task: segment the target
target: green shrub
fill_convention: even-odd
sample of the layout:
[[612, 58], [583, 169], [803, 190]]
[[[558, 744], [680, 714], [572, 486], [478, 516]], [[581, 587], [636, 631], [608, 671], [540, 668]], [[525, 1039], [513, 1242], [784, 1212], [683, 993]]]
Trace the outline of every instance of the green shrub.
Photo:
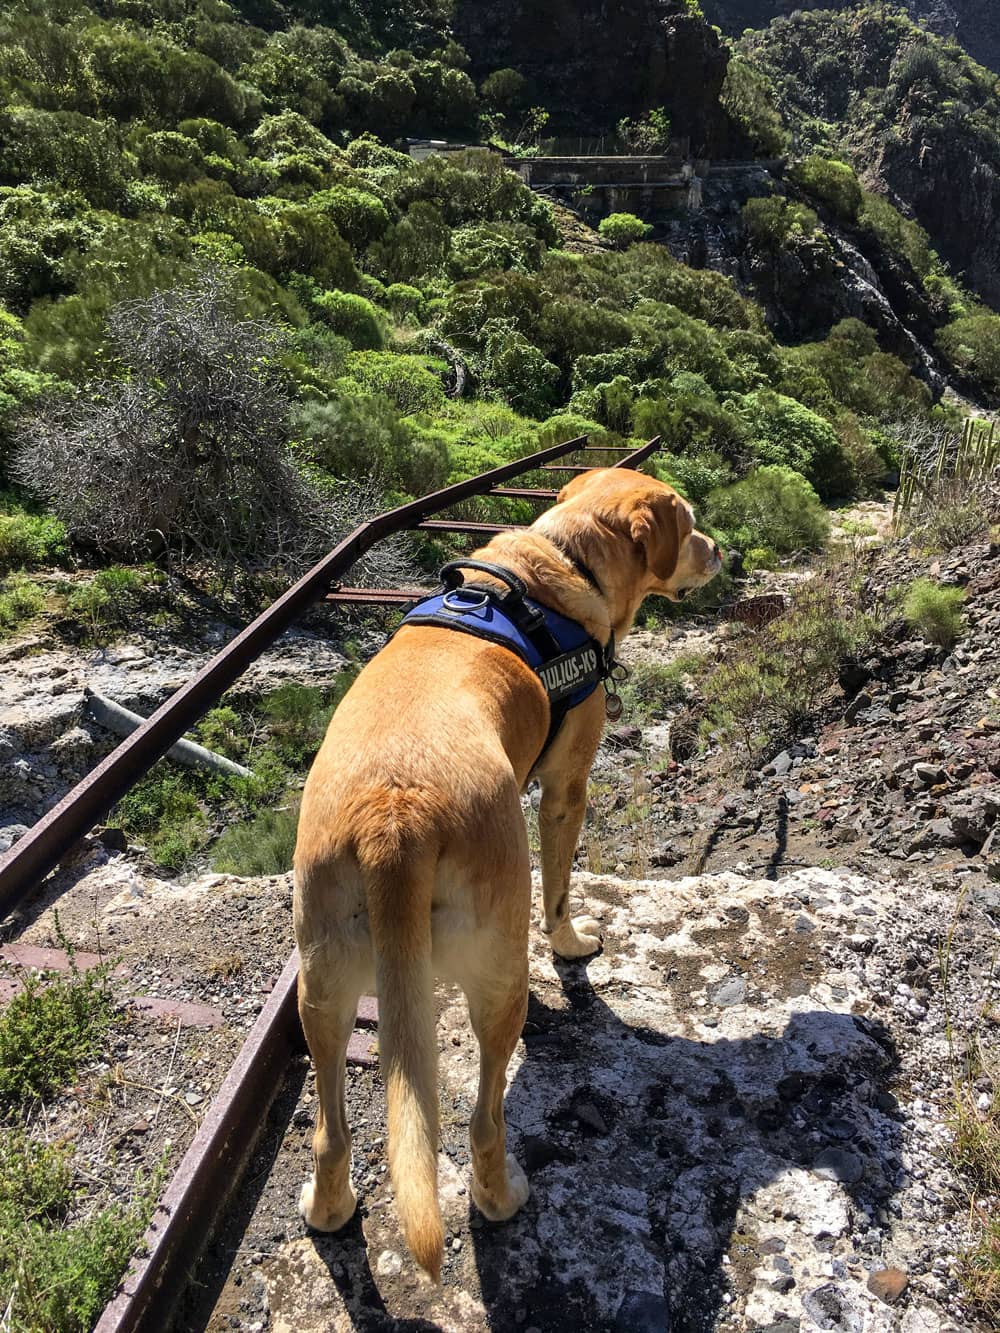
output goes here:
[[864, 228], [873, 234], [886, 249], [909, 263], [918, 276], [926, 278], [933, 271], [936, 261], [927, 232], [918, 224], [906, 218], [886, 198], [864, 191], [859, 220]]
[[835, 686], [841, 663], [857, 653], [873, 632], [869, 621], [854, 610], [848, 589], [837, 588], [830, 579], [812, 579], [797, 594], [791, 609], [782, 617], [745, 638], [703, 681], [703, 732], [717, 742], [737, 746], [742, 756], [753, 764], [784, 742], [813, 715], [826, 693]]
[[742, 214], [746, 226], [753, 242], [763, 249], [776, 250], [805, 241], [816, 234], [819, 224], [818, 216], [815, 211], [800, 203], [779, 196], [751, 198], [743, 207]]
[[528, 82], [522, 74], [513, 68], [499, 68], [488, 75], [482, 83], [480, 91], [485, 102], [503, 112], [509, 113], [525, 107], [528, 101]]
[[814, 490], [805, 478], [790, 468], [781, 466], [766, 466], [759, 468], [745, 479], [710, 495], [705, 506], [705, 521], [726, 534], [731, 544], [742, 550], [766, 548], [780, 554], [790, 554], [796, 551], [820, 549], [829, 535], [830, 521]]
[[950, 361], [962, 371], [979, 379], [993, 392], [1000, 392], [1000, 316], [984, 310], [953, 321], [937, 334], [938, 345]]
[[504, 271], [512, 269], [535, 270], [540, 264], [544, 246], [532, 229], [523, 223], [502, 222], [468, 224], [453, 231], [448, 259], [448, 271], [455, 279], [474, 278], [491, 271]]
[[[268, 725], [272, 742], [285, 759], [297, 764], [312, 759], [325, 733], [335, 706], [320, 689], [289, 680], [266, 697], [262, 705], [262, 713]], [[339, 693], [346, 692], [347, 685], [342, 683]]]
[[0, 1104], [17, 1107], [35, 1098], [45, 1098], [66, 1086], [83, 1064], [95, 1056], [111, 1023], [113, 1003], [107, 987], [108, 965], [82, 971], [77, 968], [72, 949], [67, 948], [71, 971], [42, 979], [32, 973], [24, 975], [22, 988], [0, 1014]]
[[965, 592], [960, 588], [943, 586], [928, 578], [918, 578], [909, 586], [902, 598], [902, 611], [907, 622], [913, 630], [926, 640], [944, 648], [950, 648], [962, 634], [963, 624], [961, 609], [965, 599]]
[[803, 189], [826, 204], [840, 221], [849, 223], [856, 220], [862, 205], [862, 191], [854, 170], [845, 162], [812, 154], [792, 169], [792, 177]]
[[348, 372], [351, 378], [369, 393], [380, 394], [392, 402], [402, 417], [422, 412], [436, 412], [446, 401], [441, 377], [427, 366], [426, 359], [415, 355], [365, 351], [356, 353], [348, 358]]
[[32, 568], [62, 562], [68, 553], [66, 528], [60, 520], [49, 514], [38, 515], [21, 512], [8, 514], [0, 513], [0, 571], [18, 568]]
[[418, 288], [405, 283], [392, 283], [386, 288], [385, 297], [386, 303], [396, 319], [401, 320], [411, 317], [419, 323], [425, 320], [427, 312], [427, 301], [422, 291]]
[[794, 399], [766, 390], [759, 390], [742, 398], [738, 409], [745, 426], [748, 446], [752, 454], [760, 463], [787, 466], [804, 475], [822, 497], [844, 496], [850, 493], [851, 479], [836, 432], [829, 422]]
[[514, 411], [528, 416], [545, 417], [556, 403], [559, 369], [547, 359], [543, 352], [506, 321], [492, 320], [483, 330], [485, 337], [483, 379], [485, 387], [497, 391]]
[[77, 586], [66, 599], [66, 612], [84, 625], [90, 638], [96, 641], [104, 639], [115, 632], [133, 627], [140, 612], [148, 608], [156, 585], [162, 582], [162, 575], [152, 566], [133, 568], [121, 566], [112, 566], [96, 573], [91, 581]]
[[0, 637], [36, 616], [42, 609], [45, 603], [45, 592], [39, 585], [23, 577], [14, 575], [0, 583]]
[[385, 344], [386, 336], [383, 321], [374, 305], [365, 298], [354, 293], [339, 291], [326, 291], [315, 297], [315, 303], [323, 318], [333, 331], [347, 339], [355, 350], [381, 350]]
[[338, 185], [312, 194], [309, 200], [310, 208], [320, 211], [332, 220], [340, 233], [355, 250], [363, 250], [371, 243], [384, 235], [390, 224], [389, 212], [380, 198], [370, 192]]
[[726, 75], [720, 95], [720, 103], [749, 141], [752, 149], [762, 156], [778, 157], [786, 151], [788, 144], [788, 135], [776, 106], [774, 89], [770, 81], [757, 64], [733, 53], [728, 63]]
[[664, 718], [676, 706], [685, 702], [693, 690], [693, 683], [705, 670], [707, 658], [700, 654], [681, 654], [665, 663], [639, 662], [630, 668], [630, 675], [619, 690], [626, 711], [648, 719]]
[[38, 1142], [19, 1129], [7, 1129], [0, 1138], [0, 1292], [11, 1293], [4, 1326], [12, 1333], [88, 1333], [115, 1289], [151, 1217], [162, 1179], [161, 1170], [145, 1178], [138, 1174], [131, 1203], [117, 1202], [70, 1222], [82, 1190], [74, 1182], [71, 1153], [66, 1147]]
[[154, 864], [170, 872], [179, 872], [193, 856], [204, 848], [209, 839], [209, 828], [202, 797], [204, 782], [200, 776], [187, 771], [179, 772], [163, 760], [119, 802], [108, 817], [109, 824], [123, 829], [129, 838], [143, 842]]
[[735, 479], [732, 466], [717, 453], [707, 450], [687, 455], [657, 454], [655, 467], [658, 475], [677, 489], [689, 501], [700, 508], [711, 494], [731, 485]]
[[415, 423], [403, 422], [395, 405], [383, 395], [348, 391], [344, 391], [329, 402], [303, 404], [296, 415], [296, 429], [309, 454], [318, 465], [338, 479], [374, 479], [387, 489], [396, 489], [412, 495], [424, 494], [437, 488], [448, 474], [449, 462], [447, 445]]
[[618, 249], [624, 249], [636, 242], [644, 240], [652, 231], [652, 226], [632, 213], [612, 213], [601, 220], [598, 226], [598, 234]]
[[291, 809], [265, 810], [251, 820], [232, 826], [223, 833], [212, 852], [212, 869], [218, 872], [244, 876], [279, 875], [291, 869], [297, 831], [298, 811], [296, 807]]
[[242, 721], [239, 714], [230, 706], [222, 706], [210, 710], [199, 722], [196, 729], [198, 740], [207, 748], [230, 759], [241, 760], [247, 752], [247, 740], [243, 734]]

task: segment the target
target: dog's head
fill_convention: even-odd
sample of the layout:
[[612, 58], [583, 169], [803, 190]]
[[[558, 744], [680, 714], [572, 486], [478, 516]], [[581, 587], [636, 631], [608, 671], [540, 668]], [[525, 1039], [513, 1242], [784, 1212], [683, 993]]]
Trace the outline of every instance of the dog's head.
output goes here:
[[598, 552], [612, 535], [627, 542], [631, 550], [633, 569], [639, 580], [639, 599], [654, 592], [680, 602], [687, 594], [711, 580], [722, 569], [722, 556], [717, 544], [695, 528], [692, 508], [669, 485], [630, 469], [606, 468], [581, 474], [562, 489], [557, 500], [567, 518], [572, 514], [572, 533], [583, 559], [589, 563], [588, 553], [599, 559]]

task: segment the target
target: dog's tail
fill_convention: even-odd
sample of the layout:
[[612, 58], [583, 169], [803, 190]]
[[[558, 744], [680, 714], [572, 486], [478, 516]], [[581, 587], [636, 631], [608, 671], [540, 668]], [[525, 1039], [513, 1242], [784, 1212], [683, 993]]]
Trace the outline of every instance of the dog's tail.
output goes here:
[[437, 1193], [437, 1156], [439, 1117], [436, 1027], [431, 929], [431, 902], [436, 858], [404, 838], [393, 838], [391, 828], [379, 830], [382, 836], [370, 840], [359, 857], [366, 892], [375, 957], [379, 1007], [379, 1054], [387, 1100], [389, 1166], [399, 1214], [410, 1252], [436, 1283], [439, 1279], [445, 1244]]

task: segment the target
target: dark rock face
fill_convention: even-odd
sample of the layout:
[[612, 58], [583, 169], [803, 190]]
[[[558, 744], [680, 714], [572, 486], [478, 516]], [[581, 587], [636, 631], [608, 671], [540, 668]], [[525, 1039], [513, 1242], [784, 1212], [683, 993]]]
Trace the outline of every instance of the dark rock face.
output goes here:
[[758, 250], [748, 236], [741, 217], [742, 206], [752, 197], [786, 192], [787, 185], [760, 163], [710, 174], [705, 184], [702, 209], [669, 223], [663, 240], [675, 257], [694, 268], [710, 268], [733, 278], [741, 289], [764, 307], [769, 327], [783, 340], [795, 342], [824, 337], [836, 322], [852, 316], [874, 328], [883, 349], [898, 355], [935, 393], [943, 385], [933, 350], [936, 321], [923, 294], [914, 286], [900, 263], [857, 229], [848, 231], [825, 218], [822, 232], [778, 253]]
[[472, 55], [472, 75], [478, 82], [495, 69], [514, 67], [530, 80], [533, 98], [551, 112], [550, 128], [556, 133], [585, 134], [610, 132], [622, 117], [638, 118], [652, 107], [666, 107], [676, 136], [689, 136], [694, 152], [729, 151], [732, 130], [717, 101], [728, 63], [728, 53], [710, 26], [687, 12], [682, 0], [551, 0], [543, 5], [534, 0], [457, 0], [454, 16], [454, 36]]
[[[902, 5], [914, 19], [938, 35], [955, 37], [972, 57], [983, 64], [1000, 72], [1000, 13], [994, 0], [902, 0]], [[746, 28], [765, 28], [774, 17], [790, 15], [795, 10], [824, 9], [841, 10], [855, 7], [837, 0], [703, 0], [702, 8], [709, 22], [718, 25], [726, 33], [739, 36]]]
[[[744, 54], [779, 85], [779, 107], [790, 129], [811, 144], [810, 128], [821, 121], [837, 128], [829, 144], [853, 162], [867, 188], [884, 195], [928, 232], [934, 248], [978, 295], [1000, 308], [1000, 126], [992, 77], [936, 39], [923, 37], [905, 19], [868, 10], [851, 13], [797, 13], [743, 39]], [[907, 63], [920, 47], [925, 48], [926, 66], [906, 76]]]
[[949, 136], [930, 126], [917, 127], [916, 117], [909, 138], [892, 144], [882, 139], [871, 159], [874, 172], [897, 200], [904, 201], [931, 236], [944, 259], [994, 307], [1000, 308], [1000, 189], [1000, 163], [980, 156], [975, 140]]

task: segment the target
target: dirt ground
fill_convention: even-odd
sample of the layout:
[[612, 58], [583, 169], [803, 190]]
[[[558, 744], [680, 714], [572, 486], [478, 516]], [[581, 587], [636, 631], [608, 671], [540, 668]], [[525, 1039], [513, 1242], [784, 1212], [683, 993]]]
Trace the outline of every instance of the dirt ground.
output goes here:
[[[543, 936], [532, 933], [530, 1016], [511, 1066], [507, 1108], [511, 1148], [527, 1170], [533, 1192], [521, 1215], [499, 1228], [483, 1222], [468, 1201], [468, 1122], [475, 1093], [476, 1053], [461, 996], [441, 992], [439, 1033], [442, 1098], [441, 1198], [449, 1238], [441, 1288], [418, 1276], [398, 1230], [386, 1170], [384, 1109], [378, 1070], [352, 1070], [348, 1092], [360, 1213], [340, 1237], [309, 1235], [295, 1212], [317, 1108], [307, 1060], [299, 1060], [277, 1098], [245, 1184], [179, 1306], [174, 1333], [395, 1329], [597, 1331], [927, 1333], [988, 1327], [963, 1301], [957, 1271], [975, 1230], [947, 1153], [954, 1076], [976, 1055], [970, 1095], [984, 1113], [994, 1104], [1000, 986], [995, 969], [1000, 900], [988, 848], [948, 836], [951, 826], [969, 828], [996, 770], [1000, 582], [988, 582], [985, 554], [972, 570], [944, 570], [969, 585], [969, 634], [949, 660], [902, 641], [871, 670], [851, 719], [842, 699], [784, 754], [737, 783], [723, 766], [671, 760], [671, 716], [631, 723], [601, 746], [574, 881], [575, 906], [603, 920], [605, 951], [585, 964], [556, 965]], [[117, 963], [112, 985], [123, 1009], [110, 1048], [47, 1113], [39, 1132], [71, 1141], [91, 1207], [129, 1190], [137, 1168], [175, 1167], [293, 945], [288, 876], [253, 881], [208, 874], [185, 884], [156, 878], [138, 857], [89, 839], [41, 897], [8, 922], [0, 985], [17, 985], [19, 948], [56, 948], [59, 936]], [[708, 618], [635, 633], [626, 649], [631, 663], [712, 649], [725, 631]], [[942, 768], [933, 786], [914, 774], [914, 763]]]

